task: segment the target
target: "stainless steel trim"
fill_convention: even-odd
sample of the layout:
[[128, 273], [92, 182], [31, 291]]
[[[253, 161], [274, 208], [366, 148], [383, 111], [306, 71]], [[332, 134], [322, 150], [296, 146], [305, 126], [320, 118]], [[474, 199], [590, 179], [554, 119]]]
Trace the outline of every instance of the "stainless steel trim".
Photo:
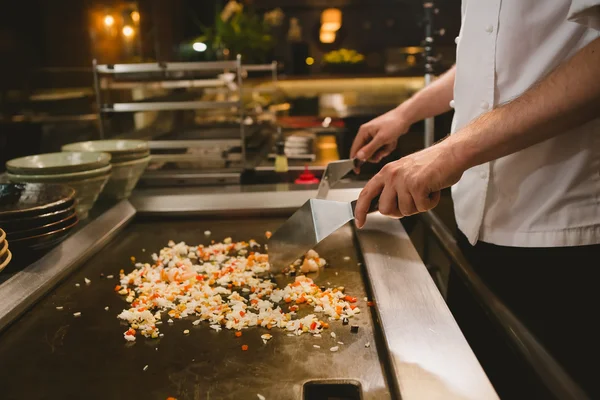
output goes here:
[[200, 162], [204, 165], [208, 165], [212, 162], [222, 162], [223, 160], [227, 160], [227, 157], [221, 155], [219, 156], [206, 157], [205, 155], [193, 154], [156, 154], [151, 156], [151, 162], [160, 163], [172, 163], [185, 162], [198, 163]]
[[93, 72], [94, 84], [96, 103], [97, 115], [99, 126], [99, 139], [104, 139], [104, 122], [102, 118], [101, 107], [101, 96], [99, 83], [99, 79], [97, 67], [97, 61], [94, 57], [93, 62]]
[[197, 140], [178, 140], [150, 141], [149, 146], [151, 150], [162, 149], [182, 149], [196, 147], [221, 147], [225, 146], [230, 147], [239, 146], [241, 143], [240, 139], [201, 139]]
[[[308, 200], [315, 197], [317, 190], [310, 190], [288, 191], [288, 185], [281, 185], [282, 191], [277, 191], [277, 184], [275, 190], [258, 192], [228, 192], [213, 193], [199, 192], [192, 189], [186, 190], [141, 191], [135, 192], [130, 201], [140, 214], [199, 215], [221, 215], [230, 216], [234, 214], [256, 213], [293, 212]], [[340, 189], [330, 191], [329, 200], [346, 201], [356, 200], [361, 189]]]
[[145, 72], [157, 72], [180, 71], [212, 71], [226, 69], [236, 69], [236, 61], [223, 61], [221, 62], [184, 62], [166, 63], [162, 64], [154, 63], [124, 64], [104, 65], [97, 65], [96, 69], [99, 73], [108, 74], [136, 73]]
[[402, 399], [476, 400], [495, 399], [499, 398], [455, 321], [403, 227], [398, 221], [376, 214], [368, 215], [366, 227], [356, 231], [369, 278], [392, 369]]
[[[239, 107], [240, 119], [240, 137], [242, 144], [241, 148], [242, 164], [246, 166], [247, 157], [245, 125], [245, 111], [244, 107]], [[238, 93], [240, 104], [243, 100], [243, 90], [242, 69], [241, 56], [239, 53], [236, 58], [237, 78], [238, 89]]]
[[[432, 117], [425, 119], [424, 124], [425, 124], [424, 131], [424, 148], [429, 147], [434, 144], [434, 133], [435, 129], [434, 124], [435, 119]], [[433, 81], [434, 77], [433, 74], [426, 73], [425, 76], [425, 86], [430, 85]]]
[[270, 64], [264, 64], [248, 65], [244, 65], [243, 68], [244, 71], [271, 71], [276, 70], [277, 66], [277, 62], [274, 62]]
[[[236, 171], [230, 172], [212, 171], [207, 171], [203, 172], [199, 171], [192, 172], [184, 170], [182, 171], [175, 170], [173, 171], [149, 171], [145, 172], [140, 181], [141, 185], [163, 187], [163, 190], [168, 190], [165, 186], [171, 187], [175, 186], [180, 187], [186, 187], [185, 192], [193, 191], [195, 189], [188, 187], [194, 185], [236, 185], [241, 183], [241, 173]], [[177, 191], [183, 190], [178, 188]]]
[[225, 81], [218, 79], [200, 79], [178, 80], [167, 81], [139, 82], [116, 82], [112, 81], [109, 83], [104, 77], [101, 85], [103, 89], [108, 89], [112, 90], [119, 89], [132, 89], [142, 87], [150, 89], [165, 89], [188, 88], [210, 88], [221, 87], [226, 85]]
[[110, 105], [102, 107], [102, 111], [107, 113], [112, 112], [130, 112], [151, 111], [174, 110], [185, 110], [208, 109], [216, 109], [239, 108], [240, 103], [236, 101], [223, 101], [219, 102], [201, 101], [183, 101], [181, 102], [154, 102], [132, 103], [114, 103]]
[[39, 260], [16, 274], [5, 282], [0, 285], [0, 332], [54, 287], [60, 280], [79, 266], [86, 259], [90, 257], [99, 250], [132, 219], [136, 212], [129, 202], [125, 200], [119, 203], [95, 220], [59, 245]]

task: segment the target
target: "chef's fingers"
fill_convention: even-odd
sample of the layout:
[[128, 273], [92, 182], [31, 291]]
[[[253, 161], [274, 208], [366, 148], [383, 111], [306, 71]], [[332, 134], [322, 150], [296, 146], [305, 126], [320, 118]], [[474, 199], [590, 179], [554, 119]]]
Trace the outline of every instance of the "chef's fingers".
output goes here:
[[363, 227], [365, 223], [367, 214], [370, 207], [371, 202], [376, 196], [380, 194], [383, 188], [383, 180], [379, 174], [373, 177], [364, 187], [360, 194], [354, 211], [355, 215], [355, 220], [356, 224], [359, 229]]
[[353, 158], [357, 157], [358, 151], [366, 144], [371, 141], [372, 137], [373, 137], [376, 129], [368, 124], [365, 124], [360, 127], [351, 147], [350, 153], [350, 157]]
[[[362, 125], [358, 131], [358, 133], [354, 139], [352, 143], [352, 147], [350, 149], [350, 158], [356, 158], [356, 153], [366, 144], [372, 139], [371, 134], [370, 136], [371, 129], [365, 125]], [[355, 174], [360, 174], [360, 165], [355, 165], [353, 169]], [[360, 161], [365, 161], [367, 160], [360, 159]]]
[[404, 182], [402, 182], [394, 193], [397, 195], [397, 201], [400, 213], [404, 216], [408, 216], [416, 214], [418, 212], [417, 207], [414, 200], [412, 195], [404, 187]]
[[389, 143], [378, 149], [371, 157], [369, 161], [373, 163], [379, 163], [382, 159], [390, 154], [396, 147], [396, 142], [394, 143]]
[[398, 198], [394, 186], [390, 184], [386, 184], [383, 189], [379, 201], [379, 212], [384, 215], [391, 217], [397, 218], [401, 218], [405, 215], [399, 210]]
[[429, 192], [423, 193], [419, 195], [414, 198], [416, 207], [419, 212], [424, 212], [434, 208], [437, 206], [440, 200], [441, 193], [439, 190], [434, 192]]
[[357, 152], [356, 157], [361, 160], [365, 161], [366, 159], [373, 163], [372, 159], [373, 155], [385, 145], [383, 138], [380, 132], [376, 133], [371, 140], [366, 144]]

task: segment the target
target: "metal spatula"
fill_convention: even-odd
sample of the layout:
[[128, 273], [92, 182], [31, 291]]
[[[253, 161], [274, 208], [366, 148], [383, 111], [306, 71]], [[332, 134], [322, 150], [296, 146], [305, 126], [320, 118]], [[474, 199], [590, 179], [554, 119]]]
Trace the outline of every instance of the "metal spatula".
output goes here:
[[319, 185], [316, 199], [326, 199], [329, 190], [333, 187], [346, 175], [353, 169], [361, 166], [363, 162], [355, 158], [353, 159], [349, 159], [330, 162], [327, 166]]
[[[355, 218], [354, 213], [357, 201], [353, 201], [349, 203], [316, 199], [310, 199], [301, 207], [273, 234], [268, 243], [269, 262], [273, 273], [278, 273], [298, 259], [324, 239], [347, 223]], [[375, 197], [371, 204], [369, 212], [377, 211], [379, 197]]]

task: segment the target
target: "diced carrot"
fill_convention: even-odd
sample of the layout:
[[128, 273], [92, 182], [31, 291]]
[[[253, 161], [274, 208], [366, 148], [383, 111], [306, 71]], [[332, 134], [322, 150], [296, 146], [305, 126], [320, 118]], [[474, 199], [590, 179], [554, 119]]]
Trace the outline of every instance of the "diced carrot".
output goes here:
[[350, 306], [351, 310], [353, 310], [358, 306], [354, 305], [352, 305]]
[[325, 322], [322, 322], [321, 320], [321, 324], [324, 329], [328, 329], [329, 328], [329, 324]]
[[283, 300], [287, 303], [290, 303], [291, 302], [291, 298], [289, 297], [287, 297]]
[[296, 301], [297, 304], [307, 303], [305, 302], [307, 301], [305, 297], [301, 296], [303, 297], [299, 297]]
[[114, 289], [114, 291], [118, 291], [121, 290], [122, 287], [120, 285], [116, 285]]
[[371, 307], [374, 306], [374, 302], [372, 301], [368, 301], [367, 304], [367, 306]]
[[356, 302], [357, 300], [357, 298], [355, 297], [351, 297], [353, 296], [346, 295], [344, 298], [344, 300], [349, 302], [352, 303]]
[[233, 287], [232, 284], [228, 284], [227, 287], [229, 289], [231, 289]]
[[270, 231], [266, 231], [265, 233], [265, 237], [268, 239], [270, 239], [272, 236], [272, 232]]
[[248, 349], [248, 345], [242, 345], [241, 347], [242, 351], [247, 351]]
[[242, 336], [242, 332], [240, 331], [236, 331], [235, 334], [236, 337], [240, 337]]
[[240, 311], [239, 313], [241, 317], [244, 317], [246, 313], [244, 311]]
[[267, 324], [266, 328], [269, 330], [272, 329], [272, 325], [271, 324]]
[[317, 322], [313, 322], [310, 326], [310, 329], [313, 330], [316, 328], [317, 324]]

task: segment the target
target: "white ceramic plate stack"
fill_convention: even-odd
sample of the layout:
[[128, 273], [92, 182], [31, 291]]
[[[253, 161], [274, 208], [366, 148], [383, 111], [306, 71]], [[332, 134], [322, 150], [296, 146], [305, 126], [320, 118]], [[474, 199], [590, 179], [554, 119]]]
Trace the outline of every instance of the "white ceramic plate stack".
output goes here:
[[76, 212], [80, 220], [87, 218], [89, 211], [93, 206], [109, 179], [112, 167], [110, 163], [111, 155], [107, 153], [97, 152], [64, 152], [60, 153], [50, 153], [19, 158], [8, 161], [6, 165], [8, 178], [11, 182], [22, 183], [57, 183], [71, 186], [76, 192]]
[[102, 193], [102, 197], [121, 200], [129, 197], [150, 162], [150, 152], [148, 142], [139, 140], [101, 140], [97, 141], [91, 141], [68, 144], [62, 147], [62, 151], [99, 152], [103, 152], [111, 154], [112, 173], [110, 178]]

